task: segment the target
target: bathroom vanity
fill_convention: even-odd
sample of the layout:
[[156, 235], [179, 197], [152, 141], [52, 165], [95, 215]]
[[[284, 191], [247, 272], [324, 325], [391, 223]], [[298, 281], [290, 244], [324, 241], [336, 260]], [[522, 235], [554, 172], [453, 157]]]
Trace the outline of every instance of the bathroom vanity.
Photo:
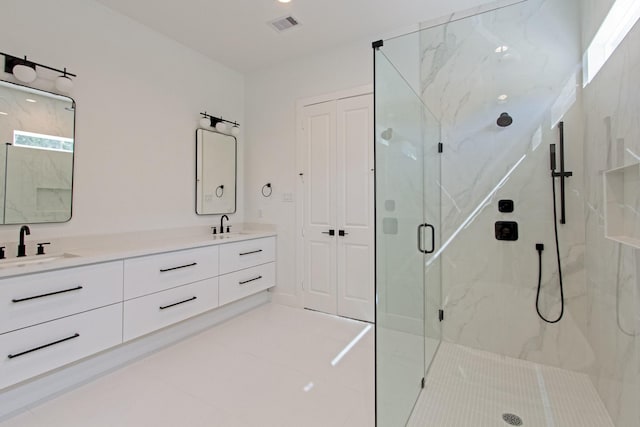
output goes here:
[[77, 241], [75, 250], [72, 243], [67, 243], [63, 252], [47, 256], [35, 256], [0, 263], [0, 385], [0, 390], [20, 382], [111, 348], [139, 339], [155, 331], [232, 303], [275, 286], [276, 237], [274, 233], [233, 233], [214, 236], [200, 232], [189, 235], [155, 233], [151, 234], [126, 234], [101, 240], [92, 239], [93, 244]]

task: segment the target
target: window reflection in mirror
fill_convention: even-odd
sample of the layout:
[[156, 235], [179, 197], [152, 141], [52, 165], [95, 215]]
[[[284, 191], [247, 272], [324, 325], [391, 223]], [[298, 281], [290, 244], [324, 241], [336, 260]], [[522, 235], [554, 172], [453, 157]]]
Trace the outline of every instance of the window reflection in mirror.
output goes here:
[[75, 119], [75, 102], [70, 98], [0, 80], [0, 169], [0, 223], [7, 224], [65, 222], [71, 218]]
[[197, 129], [196, 134], [196, 213], [200, 215], [215, 214], [236, 213], [236, 192], [237, 142], [235, 137], [204, 129]]

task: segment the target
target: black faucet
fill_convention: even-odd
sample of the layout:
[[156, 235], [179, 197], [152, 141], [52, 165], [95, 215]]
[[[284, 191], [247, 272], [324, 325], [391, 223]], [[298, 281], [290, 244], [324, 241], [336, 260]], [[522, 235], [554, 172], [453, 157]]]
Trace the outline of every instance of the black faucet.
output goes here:
[[20, 229], [20, 234], [17, 257], [22, 257], [26, 256], [26, 247], [24, 242], [25, 234], [30, 236], [30, 230], [28, 226], [27, 225], [23, 225]]
[[228, 216], [226, 214], [221, 217], [220, 226], [220, 234], [224, 233], [223, 222], [226, 217], [227, 221], [229, 220]]

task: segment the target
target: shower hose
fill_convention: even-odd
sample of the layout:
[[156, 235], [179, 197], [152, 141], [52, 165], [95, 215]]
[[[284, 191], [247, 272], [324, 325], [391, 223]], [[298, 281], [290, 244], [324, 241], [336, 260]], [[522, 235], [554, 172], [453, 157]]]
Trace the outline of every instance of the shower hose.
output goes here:
[[544, 321], [551, 324], [559, 322], [562, 318], [564, 313], [564, 303], [563, 282], [558, 237], [558, 228], [556, 198], [556, 194], [555, 179], [552, 174], [553, 215], [555, 238], [556, 255], [557, 259], [559, 282], [561, 306], [560, 313], [555, 320], [550, 320], [544, 317], [541, 312], [539, 306], [539, 300], [541, 291], [542, 275], [542, 253], [543, 249], [542, 245], [536, 246], [538, 253], [539, 266], [538, 273], [538, 282], [536, 298], [536, 311], [540, 318]]

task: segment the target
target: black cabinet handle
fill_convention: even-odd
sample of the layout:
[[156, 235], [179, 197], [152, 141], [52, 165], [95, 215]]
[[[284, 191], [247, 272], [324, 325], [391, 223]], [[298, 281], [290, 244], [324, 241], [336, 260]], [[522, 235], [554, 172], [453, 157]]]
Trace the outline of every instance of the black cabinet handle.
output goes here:
[[342, 237], [347, 235], [350, 233], [346, 232], [344, 231], [346, 230], [339, 230], [339, 236], [343, 236]]
[[83, 289], [83, 287], [82, 286], [78, 286], [73, 288], [57, 291], [39, 295], [28, 297], [16, 299], [12, 299], [12, 303], [17, 303], [30, 300], [46, 297], [59, 294], [75, 291]]
[[331, 236], [334, 236], [335, 234], [335, 230], [331, 229], [329, 231], [325, 231], [321, 233], [323, 234], [327, 234]]
[[260, 276], [244, 281], [240, 281], [239, 284], [242, 285], [258, 280], [262, 278], [262, 276]]
[[164, 306], [160, 306], [159, 309], [162, 310], [179, 305], [185, 303], [198, 299], [196, 298], [198, 297], [194, 296], [190, 298], [179, 302]]
[[240, 256], [243, 256], [257, 253], [262, 252], [262, 249], [258, 249], [258, 250], [251, 251], [249, 252], [239, 253]]
[[160, 272], [166, 272], [175, 270], [190, 267], [195, 266], [198, 264], [195, 262], [193, 263], [192, 263], [180, 266], [164, 269], [160, 269]]
[[69, 337], [58, 340], [38, 347], [28, 350], [15, 354], [9, 354], [7, 357], [10, 359], [16, 358], [36, 351], [52, 346], [71, 340], [80, 337], [80, 334], [76, 333], [75, 334]]

